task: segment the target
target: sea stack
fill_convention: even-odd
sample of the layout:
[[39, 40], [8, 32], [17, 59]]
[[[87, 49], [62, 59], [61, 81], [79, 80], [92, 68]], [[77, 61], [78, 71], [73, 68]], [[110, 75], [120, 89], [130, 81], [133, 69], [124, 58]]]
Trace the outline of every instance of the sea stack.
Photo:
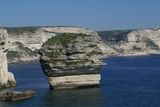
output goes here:
[[48, 77], [49, 84], [51, 89], [71, 89], [80, 88], [91, 87], [95, 87], [99, 86], [100, 80], [101, 79], [100, 72], [101, 67], [103, 64], [101, 58], [105, 56], [104, 55], [107, 50], [106, 51], [106, 46], [98, 35], [97, 33], [92, 30], [83, 28], [75, 28], [63, 27], [63, 29], [53, 28], [48, 29], [48, 31], [56, 34], [55, 36], [51, 38], [46, 42], [45, 42], [41, 48], [40, 53], [41, 54], [40, 61], [43, 71]]
[[8, 72], [8, 67], [6, 55], [8, 50], [8, 37], [7, 30], [3, 29], [0, 29], [0, 89], [11, 87], [12, 87], [16, 85], [16, 80], [15, 82], [14, 75], [10, 72]]

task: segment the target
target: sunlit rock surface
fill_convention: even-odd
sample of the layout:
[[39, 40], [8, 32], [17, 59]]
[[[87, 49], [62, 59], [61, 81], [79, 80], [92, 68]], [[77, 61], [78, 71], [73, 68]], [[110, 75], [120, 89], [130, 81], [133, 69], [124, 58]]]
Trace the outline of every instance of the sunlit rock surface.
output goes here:
[[6, 55], [8, 50], [8, 38], [7, 31], [3, 29], [0, 29], [0, 89], [3, 88], [11, 87], [16, 85], [16, 80], [15, 82], [14, 75], [10, 72], [8, 72], [8, 67]]
[[[128, 30], [118, 30], [99, 32], [99, 35], [104, 39], [106, 43], [109, 47], [117, 52], [117, 54], [121, 55], [125, 55], [129, 54], [130, 55], [134, 54], [137, 55], [141, 55], [146, 54], [144, 55], [151, 54], [160, 54], [160, 29], [158, 28], [154, 29], [146, 29]], [[109, 54], [112, 55], [114, 54]]]

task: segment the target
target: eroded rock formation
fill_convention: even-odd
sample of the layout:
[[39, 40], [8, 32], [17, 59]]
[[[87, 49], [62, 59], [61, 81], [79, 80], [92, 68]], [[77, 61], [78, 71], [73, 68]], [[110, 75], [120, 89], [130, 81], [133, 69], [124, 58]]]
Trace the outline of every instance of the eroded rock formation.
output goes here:
[[16, 82], [12, 73], [10, 72], [8, 72], [8, 67], [6, 55], [8, 50], [8, 38], [7, 31], [3, 29], [0, 29], [0, 89], [3, 88], [11, 87], [16, 85]]
[[[85, 87], [90, 87], [97, 86], [99, 85], [100, 77], [100, 69], [103, 63], [102, 62], [101, 58], [106, 54], [107, 50], [106, 46], [96, 32], [91, 31], [93, 30], [86, 30], [85, 28], [83, 32], [79, 32], [77, 27], [77, 32], [73, 32], [72, 30], [67, 32], [62, 30], [63, 31], [59, 30], [57, 35], [51, 38], [46, 42], [44, 44], [41, 49], [40, 54], [41, 52], [41, 56], [40, 60], [42, 68], [44, 72], [48, 77], [49, 78], [48, 80], [51, 88], [54, 89], [67, 89]], [[56, 33], [54, 28], [53, 31], [50, 27], [49, 32], [53, 32]]]

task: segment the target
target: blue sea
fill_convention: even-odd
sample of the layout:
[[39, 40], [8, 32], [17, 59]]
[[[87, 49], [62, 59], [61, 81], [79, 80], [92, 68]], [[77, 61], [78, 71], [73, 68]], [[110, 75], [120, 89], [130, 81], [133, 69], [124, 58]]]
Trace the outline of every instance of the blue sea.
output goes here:
[[13, 90], [20, 90], [31, 89], [36, 92], [35, 96], [31, 99], [23, 101], [6, 103], [0, 103], [0, 107], [160, 107], [160, 56], [133, 56], [131, 57], [111, 57], [104, 59], [104, 62], [108, 64], [104, 66], [101, 71], [101, 81], [100, 88], [84, 89], [56, 91], [55, 90], [51, 91], [49, 89], [47, 78], [43, 73], [40, 66], [39, 62], [35, 62], [16, 64], [9, 64], [9, 71], [13, 72], [18, 83], [18, 86]]

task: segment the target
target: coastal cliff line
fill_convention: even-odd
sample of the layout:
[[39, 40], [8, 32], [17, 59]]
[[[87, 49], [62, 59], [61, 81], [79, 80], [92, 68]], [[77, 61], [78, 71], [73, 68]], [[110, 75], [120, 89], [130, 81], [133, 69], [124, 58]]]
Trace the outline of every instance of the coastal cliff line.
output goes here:
[[122, 30], [104, 31], [98, 32], [98, 34], [102, 37], [105, 42], [110, 48], [114, 50], [111, 55], [145, 55], [156, 54], [160, 54], [160, 28], [156, 28], [152, 29], [144, 29], [126, 30]]
[[[97, 32], [94, 31], [90, 29], [78, 27], [12, 27], [7, 27], [9, 28], [5, 28], [8, 32], [9, 47], [7, 55], [8, 61], [9, 63], [16, 62], [20, 62], [38, 60], [40, 56], [39, 51], [41, 47], [49, 38], [53, 37], [57, 34], [62, 33], [78, 33], [90, 35], [97, 35]], [[159, 28], [155, 28], [153, 29], [143, 29], [123, 30], [102, 31], [98, 31], [98, 34], [103, 40], [106, 43], [105, 48], [107, 48], [106, 56], [119, 55], [139, 55], [156, 54], [160, 54], [159, 49], [160, 45], [159, 40], [160, 42], [160, 30]]]
[[54, 36], [59, 33], [78, 33], [90, 35], [89, 34], [93, 35], [97, 33], [90, 29], [78, 27], [12, 27], [7, 27], [9, 28], [4, 28], [7, 29], [8, 33], [9, 46], [9, 50], [7, 55], [8, 59], [8, 62], [12, 63], [13, 62], [20, 62], [29, 61], [38, 60], [39, 58], [39, 51], [43, 43], [44, 43], [50, 38]]

